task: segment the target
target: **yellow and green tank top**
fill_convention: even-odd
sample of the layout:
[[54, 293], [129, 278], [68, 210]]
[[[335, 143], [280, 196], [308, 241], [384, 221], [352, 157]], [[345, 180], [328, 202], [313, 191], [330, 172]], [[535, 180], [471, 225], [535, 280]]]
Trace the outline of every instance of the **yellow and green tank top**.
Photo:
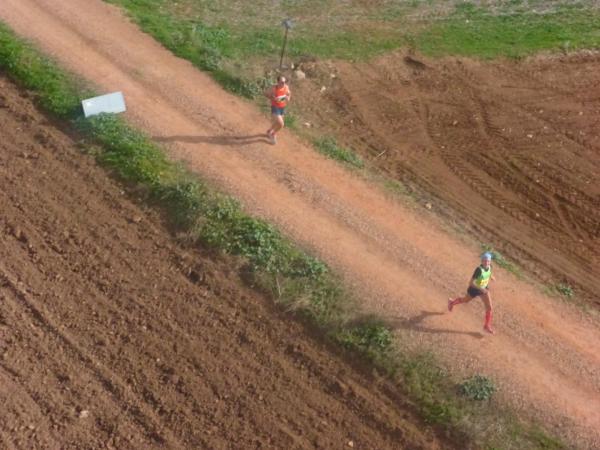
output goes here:
[[[488, 270], [484, 269], [481, 265], [475, 270], [474, 284], [479, 288], [485, 288], [488, 286], [491, 276], [492, 270], [491, 265]], [[479, 276], [476, 276], [478, 271], [477, 269], [479, 269]]]

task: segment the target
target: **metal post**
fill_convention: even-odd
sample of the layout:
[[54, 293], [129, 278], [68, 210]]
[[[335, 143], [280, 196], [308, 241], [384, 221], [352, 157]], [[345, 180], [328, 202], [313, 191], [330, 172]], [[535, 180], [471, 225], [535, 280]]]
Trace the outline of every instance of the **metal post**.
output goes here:
[[286, 27], [285, 31], [283, 44], [281, 52], [279, 67], [280, 71], [282, 68], [284, 55], [286, 47], [288, 34], [288, 28]]
[[287, 43], [288, 35], [288, 30], [292, 28], [293, 24], [291, 19], [285, 19], [281, 24], [285, 27], [285, 31], [283, 44], [280, 57], [279, 70], [281, 70], [283, 65], [283, 60]]

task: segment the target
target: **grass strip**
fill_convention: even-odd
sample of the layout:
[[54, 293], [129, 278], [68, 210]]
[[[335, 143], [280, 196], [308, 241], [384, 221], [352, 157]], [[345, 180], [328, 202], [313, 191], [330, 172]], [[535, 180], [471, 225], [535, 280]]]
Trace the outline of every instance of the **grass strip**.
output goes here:
[[465, 2], [457, 5], [455, 11], [445, 20], [434, 22], [416, 36], [414, 42], [416, 48], [426, 54], [433, 56], [458, 55], [487, 58], [506, 57], [519, 58], [541, 51], [561, 51], [565, 52], [588, 48], [600, 48], [600, 12], [587, 6], [565, 2], [545, 12], [537, 12], [534, 8], [526, 7], [492, 13], [488, 7], [479, 6], [472, 2]]
[[295, 59], [300, 57], [353, 60], [365, 60], [409, 45], [426, 54], [435, 56], [456, 55], [490, 58], [502, 56], [519, 57], [546, 50], [565, 51], [600, 47], [600, 32], [597, 25], [600, 19], [600, 11], [593, 1], [555, 1], [534, 3], [517, 0], [494, 2], [457, 1], [447, 2], [431, 0], [427, 2], [351, 2], [342, 9], [334, 2], [318, 2], [307, 0], [274, 4], [259, 0], [252, 4], [238, 0], [223, 0], [217, 3], [198, 0], [181, 0], [175, 3], [164, 0], [104, 0], [123, 8], [139, 26], [176, 54], [189, 60], [204, 70], [210, 71], [225, 88], [246, 96], [253, 96], [261, 92], [256, 82], [244, 80], [239, 74], [252, 65], [263, 67], [277, 59], [281, 48], [283, 32], [280, 22], [285, 17], [296, 18], [286, 53]]
[[[323, 58], [365, 59], [402, 46], [404, 33], [401, 27], [387, 26], [381, 28], [380, 21], [364, 16], [365, 10], [374, 9], [367, 6], [347, 5], [342, 9], [334, 2], [304, 0], [276, 5], [268, 1], [223, 0], [219, 2], [207, 2], [195, 0], [172, 2], [165, 0], [104, 0], [110, 3], [123, 7], [137, 24], [168, 47], [175, 40], [180, 49], [195, 45], [213, 64], [220, 65], [227, 60], [233, 63], [242, 63], [249, 59], [272, 59], [278, 56], [282, 46], [283, 34], [282, 20], [287, 17], [294, 19], [287, 53], [292, 56], [309, 56]], [[409, 7], [395, 13], [397, 18], [413, 8]], [[357, 21], [357, 17], [367, 18]]]
[[[352, 354], [361, 355], [385, 372], [412, 398], [426, 421], [444, 429], [457, 440], [474, 442], [493, 449], [493, 442], [501, 442], [504, 448], [534, 449], [539, 448], [563, 448], [561, 444], [540, 430], [517, 421], [510, 414], [500, 415], [457, 397], [455, 384], [450, 376], [438, 367], [430, 355], [410, 355], [402, 351], [402, 346], [393, 340], [391, 328], [378, 319], [356, 322], [350, 320], [353, 313], [352, 296], [343, 290], [340, 280], [320, 261], [297, 248], [268, 223], [245, 215], [236, 201], [213, 190], [179, 165], [170, 162], [161, 149], [141, 133], [132, 129], [116, 116], [103, 115], [88, 119], [81, 119], [80, 99], [94, 94], [79, 82], [65, 73], [0, 23], [0, 68], [36, 95], [40, 105], [49, 113], [75, 124], [93, 145], [100, 144], [101, 150], [96, 153], [97, 159], [138, 192], [145, 192], [149, 201], [160, 207], [178, 230], [184, 230], [200, 243], [230, 254], [240, 255], [246, 259], [251, 282], [278, 300], [311, 320], [332, 340]], [[489, 434], [490, 426], [478, 426], [485, 431], [475, 432], [464, 424], [482, 423], [499, 424], [495, 433]]]

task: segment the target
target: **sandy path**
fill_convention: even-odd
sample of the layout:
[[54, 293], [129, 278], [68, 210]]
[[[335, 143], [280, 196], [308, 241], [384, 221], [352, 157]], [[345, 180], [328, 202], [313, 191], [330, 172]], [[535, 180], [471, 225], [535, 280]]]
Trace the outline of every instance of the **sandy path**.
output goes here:
[[124, 20], [119, 11], [100, 2], [87, 0], [5, 0], [0, 10], [0, 17], [19, 33], [30, 38], [70, 70], [95, 83], [102, 91], [123, 90], [129, 106], [129, 118], [161, 141], [169, 143], [172, 157], [189, 162], [189, 166], [242, 200], [248, 210], [277, 224], [292, 238], [311, 249], [343, 273], [347, 280], [362, 293], [366, 309], [386, 314], [414, 343], [433, 349], [456, 370], [466, 373], [480, 372], [492, 374], [500, 385], [504, 396], [519, 409], [528, 410], [559, 429], [560, 433], [591, 447], [600, 444], [600, 331], [591, 321], [574, 310], [543, 297], [533, 288], [498, 269], [494, 293], [497, 305], [496, 323], [499, 334], [491, 339], [480, 334], [482, 314], [478, 306], [461, 307], [451, 316], [443, 314], [447, 297], [462, 290], [477, 260], [477, 251], [443, 232], [434, 223], [386, 199], [381, 192], [314, 153], [287, 133], [276, 147], [268, 146], [258, 134], [268, 127], [266, 120], [247, 103], [222, 91], [214, 82], [187, 63], [176, 58]]

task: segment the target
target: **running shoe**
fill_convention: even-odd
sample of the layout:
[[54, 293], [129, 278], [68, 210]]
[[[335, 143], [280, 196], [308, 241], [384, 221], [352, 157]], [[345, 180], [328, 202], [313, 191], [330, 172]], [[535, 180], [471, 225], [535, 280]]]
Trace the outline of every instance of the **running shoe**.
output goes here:
[[484, 325], [484, 330], [489, 333], [493, 335], [494, 333], [495, 335], [495, 331], [492, 329], [491, 325]]

